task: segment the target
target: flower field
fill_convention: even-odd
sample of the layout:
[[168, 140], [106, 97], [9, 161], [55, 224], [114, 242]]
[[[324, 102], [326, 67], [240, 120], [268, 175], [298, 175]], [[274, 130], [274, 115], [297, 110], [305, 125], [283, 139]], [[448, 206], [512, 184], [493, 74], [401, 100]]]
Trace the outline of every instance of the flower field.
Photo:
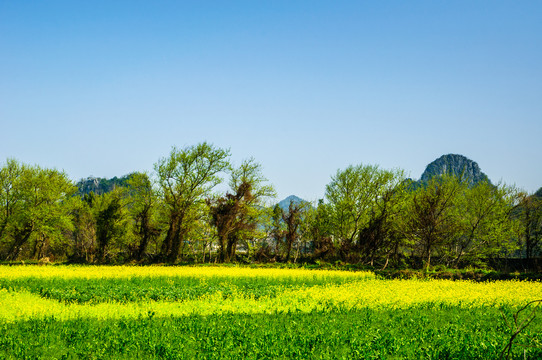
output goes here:
[[[542, 283], [527, 281], [504, 281], [482, 282], [439, 280], [380, 280], [371, 272], [289, 269], [257, 269], [233, 267], [28, 266], [0, 267], [0, 357], [15, 358], [342, 358], [498, 358], [512, 333], [504, 320], [528, 302], [542, 298]], [[539, 359], [542, 355], [541, 337], [542, 321], [536, 318], [518, 338], [513, 350], [515, 355]]]

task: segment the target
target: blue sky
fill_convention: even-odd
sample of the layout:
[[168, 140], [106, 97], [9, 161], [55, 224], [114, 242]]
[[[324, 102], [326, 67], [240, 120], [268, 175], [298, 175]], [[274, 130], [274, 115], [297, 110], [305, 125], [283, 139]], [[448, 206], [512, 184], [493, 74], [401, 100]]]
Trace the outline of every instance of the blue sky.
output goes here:
[[542, 140], [542, 2], [538, 1], [180, 1], [0, 1], [0, 162], [9, 157], [28, 163], [65, 170], [74, 180], [88, 176], [113, 177], [136, 171], [151, 171], [154, 163], [174, 146], [182, 147], [204, 141], [231, 149], [234, 162], [254, 156], [282, 199], [292, 193], [311, 201], [322, 197], [333, 173], [351, 164], [377, 164], [384, 168], [403, 168], [412, 178], [419, 178], [426, 165], [443, 154], [458, 153], [475, 160], [494, 182], [501, 180], [532, 192], [542, 186]]

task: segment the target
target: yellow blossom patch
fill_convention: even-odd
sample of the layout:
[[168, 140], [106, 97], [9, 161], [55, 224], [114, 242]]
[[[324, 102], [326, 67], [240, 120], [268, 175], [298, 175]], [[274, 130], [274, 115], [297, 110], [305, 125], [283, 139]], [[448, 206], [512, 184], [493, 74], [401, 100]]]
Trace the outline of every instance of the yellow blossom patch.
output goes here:
[[[129, 303], [108, 302], [94, 303], [65, 303], [21, 290], [0, 289], [0, 319], [9, 322], [31, 319], [53, 317], [60, 320], [84, 318], [110, 319], [125, 318], [139, 318], [149, 316], [184, 316], [194, 314], [204, 315], [225, 313], [244, 314], [270, 314], [278, 312], [301, 312], [360, 309], [365, 308], [381, 308], [404, 309], [415, 307], [457, 307], [461, 308], [506, 306], [517, 307], [533, 300], [542, 299], [542, 286], [541, 282], [521, 281], [501, 281], [483, 282], [440, 280], [382, 280], [367, 272], [317, 271], [297, 269], [257, 269], [226, 267], [74, 267], [67, 266], [42, 267], [0, 267], [0, 279], [18, 279], [28, 277], [43, 279], [59, 278], [80, 279], [104, 279], [111, 278], [128, 279], [134, 277], [194, 277], [203, 280], [214, 277], [240, 278], [247, 282], [263, 279], [278, 288], [275, 294], [256, 298], [243, 292], [241, 288], [232, 286], [226, 297], [222, 291], [213, 291], [192, 299], [181, 301], [152, 301], [148, 299]], [[285, 279], [316, 278], [322, 281], [319, 285], [282, 286], [281, 281]], [[337, 283], [342, 278], [350, 280]]]

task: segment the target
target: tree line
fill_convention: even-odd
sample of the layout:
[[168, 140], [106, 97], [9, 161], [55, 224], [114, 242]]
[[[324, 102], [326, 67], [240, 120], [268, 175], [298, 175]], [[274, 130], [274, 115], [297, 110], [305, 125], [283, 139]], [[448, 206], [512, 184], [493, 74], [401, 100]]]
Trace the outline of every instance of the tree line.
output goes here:
[[[261, 262], [334, 261], [371, 265], [376, 267], [399, 266], [429, 267], [438, 264], [454, 267], [483, 264], [494, 258], [512, 257], [529, 258], [539, 257], [542, 250], [542, 192], [527, 194], [504, 184], [493, 184], [485, 180], [474, 183], [461, 174], [444, 174], [420, 183], [406, 178], [402, 170], [386, 170], [374, 165], [353, 165], [337, 171], [326, 186], [324, 198], [315, 203], [291, 203], [288, 209], [269, 205], [275, 196], [275, 190], [262, 173], [262, 166], [251, 157], [235, 167], [230, 160], [230, 152], [207, 143], [201, 143], [190, 147], [172, 149], [169, 155], [156, 162], [153, 173], [132, 173], [123, 184], [103, 193], [79, 194], [75, 185], [64, 172], [20, 163], [9, 158], [0, 170], [0, 261], [48, 260], [93, 263], [148, 263], [257, 261]], [[219, 193], [216, 186], [226, 182], [228, 189]]]

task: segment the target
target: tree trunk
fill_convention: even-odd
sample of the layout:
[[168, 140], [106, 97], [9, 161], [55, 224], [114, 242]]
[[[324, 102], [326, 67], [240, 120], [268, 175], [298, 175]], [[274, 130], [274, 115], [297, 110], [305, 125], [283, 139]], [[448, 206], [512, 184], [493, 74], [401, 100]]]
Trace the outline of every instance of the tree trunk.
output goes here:
[[6, 260], [15, 260], [18, 256], [22, 247], [28, 240], [33, 230], [33, 225], [27, 225], [23, 230], [17, 231], [15, 237], [14, 241], [7, 254]]
[[167, 262], [172, 263], [176, 262], [177, 258], [178, 258], [181, 247], [182, 242], [184, 241], [184, 237], [179, 228], [178, 227], [174, 234], [171, 250], [167, 257]]
[[161, 246], [161, 256], [164, 260], [165, 259], [171, 251], [174, 234], [176, 231], [176, 222], [173, 218], [170, 222], [166, 236]]
[[275, 235], [275, 260], [279, 255], [279, 249], [280, 241], [281, 237], [277, 235]]
[[432, 251], [428, 250], [427, 261], [426, 260], [425, 270], [428, 270], [430, 266], [431, 256], [431, 252]]
[[169, 228], [164, 241], [161, 248], [161, 256], [166, 262], [173, 263], [177, 260], [179, 253], [181, 243], [184, 239], [184, 235], [181, 230], [182, 222], [183, 218], [182, 214], [174, 214], [171, 219]]
[[141, 237], [140, 243], [138, 249], [136, 257], [138, 261], [141, 261], [146, 251], [151, 235], [150, 223], [149, 214], [149, 208], [145, 208], [142, 212], [140, 218], [141, 216], [141, 221], [139, 233]]
[[34, 243], [33, 256], [36, 260], [38, 260], [42, 258], [42, 253], [45, 243], [45, 239], [41, 236], [39, 236]]
[[390, 256], [390, 255], [388, 252], [385, 263], [381, 269], [381, 271], [386, 269], [388, 265]]
[[237, 239], [230, 239], [228, 242], [227, 252], [228, 254], [228, 262], [235, 260], [236, 253]]
[[235, 259], [237, 242], [237, 238], [234, 236], [228, 236], [227, 240], [226, 241], [225, 258], [224, 262], [229, 262]]
[[292, 247], [294, 239], [294, 238], [288, 234], [287, 239], [287, 251], [285, 261], [288, 262], [290, 257]]
[[222, 262], [229, 262], [229, 253], [227, 249], [227, 235], [224, 235], [224, 234], [219, 236], [219, 261]]
[[530, 209], [527, 209], [526, 213], [525, 228], [525, 237], [526, 251], [525, 256], [526, 254], [526, 259], [531, 259], [533, 254], [533, 249], [531, 235], [531, 224], [530, 213]]

